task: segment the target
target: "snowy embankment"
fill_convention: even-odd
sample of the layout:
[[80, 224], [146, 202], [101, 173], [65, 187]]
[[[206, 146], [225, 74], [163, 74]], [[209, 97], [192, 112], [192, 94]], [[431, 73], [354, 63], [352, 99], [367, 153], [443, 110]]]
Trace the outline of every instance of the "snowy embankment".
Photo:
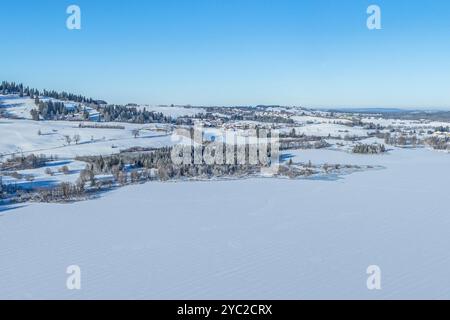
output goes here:
[[[311, 158], [318, 162], [344, 162], [384, 165], [385, 170], [360, 172], [335, 181], [259, 179], [219, 182], [151, 183], [119, 189], [97, 200], [63, 205], [55, 204], [34, 204], [3, 211], [0, 217], [0, 298], [47, 298], [70, 299], [86, 298], [255, 299], [349, 298], [450, 298], [450, 284], [448, 277], [450, 258], [448, 251], [450, 220], [446, 177], [450, 176], [450, 154], [421, 150], [396, 150], [383, 156], [359, 156], [324, 150], [294, 155], [302, 161]], [[366, 267], [376, 264], [382, 269], [382, 291], [369, 291], [366, 287]], [[82, 291], [66, 290], [66, 267], [79, 264], [82, 272]]]

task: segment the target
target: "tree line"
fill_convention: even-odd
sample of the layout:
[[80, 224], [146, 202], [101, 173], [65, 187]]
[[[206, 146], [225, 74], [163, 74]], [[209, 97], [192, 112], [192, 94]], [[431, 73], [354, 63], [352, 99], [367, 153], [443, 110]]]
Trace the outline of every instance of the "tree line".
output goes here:
[[22, 97], [27, 96], [31, 98], [42, 96], [55, 99], [67, 101], [71, 101], [81, 103], [100, 104], [101, 101], [86, 97], [82, 95], [70, 93], [64, 91], [60, 92], [53, 90], [47, 90], [45, 89], [41, 91], [34, 88], [26, 87], [21, 83], [10, 82], [6, 81], [2, 81], [0, 85], [0, 91], [3, 95], [10, 94], [17, 94]]
[[384, 144], [356, 144], [353, 148], [353, 153], [362, 154], [378, 154], [386, 152], [386, 149]]
[[108, 105], [97, 109], [100, 113], [101, 120], [107, 122], [124, 122], [144, 124], [147, 123], [162, 123], [175, 124], [176, 122], [174, 119], [161, 113], [146, 110], [146, 108], [140, 109], [133, 107], [118, 105]]
[[39, 99], [39, 97], [35, 97], [35, 104], [37, 105], [37, 109], [32, 109], [30, 112], [32, 119], [38, 122], [41, 118], [45, 120], [66, 120], [68, 115], [82, 114], [82, 120], [89, 120], [89, 114], [86, 109], [80, 106], [81, 105], [76, 105], [72, 108], [67, 108], [64, 102], [55, 101], [51, 100], [45, 101]]

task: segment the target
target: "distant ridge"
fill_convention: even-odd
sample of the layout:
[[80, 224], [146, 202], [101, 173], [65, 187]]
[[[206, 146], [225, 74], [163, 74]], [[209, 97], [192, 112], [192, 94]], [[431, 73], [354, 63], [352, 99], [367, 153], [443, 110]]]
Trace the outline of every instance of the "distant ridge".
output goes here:
[[391, 108], [378, 108], [374, 107], [376, 108], [341, 108], [325, 109], [326, 111], [331, 112], [339, 112], [360, 113], [397, 113], [412, 112], [416, 112], [420, 110], [407, 109]]

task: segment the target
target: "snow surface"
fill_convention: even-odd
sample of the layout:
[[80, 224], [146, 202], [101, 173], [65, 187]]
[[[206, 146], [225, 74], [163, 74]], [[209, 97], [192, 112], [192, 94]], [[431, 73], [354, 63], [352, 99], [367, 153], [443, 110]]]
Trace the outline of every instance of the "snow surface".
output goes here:
[[[78, 128], [80, 122], [58, 121], [44, 121], [16, 120], [0, 119], [0, 156], [8, 156], [15, 153], [18, 154], [36, 154], [55, 155], [64, 158], [72, 158], [77, 156], [90, 155], [99, 155], [116, 153], [123, 149], [134, 147], [162, 147], [172, 144], [170, 135], [146, 129], [148, 126], [144, 125], [117, 123], [107, 123], [107, 125], [113, 125], [124, 126], [125, 130], [119, 129], [106, 129]], [[66, 141], [65, 136], [72, 137], [77, 134], [82, 138], [77, 146], [73, 141], [70, 146]], [[134, 138], [132, 132], [135, 129], [141, 129], [139, 138]], [[106, 125], [101, 123], [98, 125]]]
[[[63, 182], [75, 183], [79, 177], [81, 172], [86, 166], [85, 162], [70, 160], [60, 160], [54, 161], [47, 162], [45, 166], [39, 168], [15, 171], [23, 177], [19, 178], [16, 178], [9, 176], [2, 175], [2, 181], [4, 185], [15, 185], [22, 188], [28, 189], [32, 189], [50, 187], [57, 185]], [[69, 169], [67, 173], [63, 173], [62, 170], [65, 166]], [[46, 173], [46, 170], [51, 170], [52, 174]]]
[[304, 116], [293, 116], [292, 118], [296, 123], [303, 124], [310, 124], [329, 123], [338, 122], [347, 123], [351, 123], [351, 121], [347, 119], [343, 118], [328, 118], [316, 116], [306, 115], [302, 115]]
[[165, 116], [169, 116], [173, 118], [177, 118], [187, 116], [195, 116], [195, 115], [204, 113], [207, 111], [203, 108], [192, 107], [174, 106], [140, 106], [139, 109], [144, 109], [144, 107], [147, 111], [161, 113], [165, 115]]
[[[255, 179], [232, 181], [165, 183], [156, 182], [119, 189], [96, 200], [69, 204], [33, 204], [2, 208], [0, 214], [0, 298], [69, 299], [122, 298], [131, 299], [282, 299], [337, 298], [341, 299], [450, 298], [450, 256], [448, 252], [450, 221], [448, 201], [449, 154], [420, 149], [414, 150], [396, 149], [383, 156], [363, 156], [328, 150], [318, 150], [295, 154], [298, 160], [311, 160], [331, 163], [342, 162], [381, 165], [386, 169], [356, 173], [340, 179], [318, 180]], [[79, 264], [82, 271], [82, 291], [66, 290], [66, 267]], [[366, 287], [368, 265], [379, 265], [382, 271], [382, 291], [369, 291]]]
[[16, 95], [0, 95], [0, 110], [5, 110], [11, 116], [23, 119], [31, 119], [30, 111], [36, 108], [34, 101], [35, 100], [25, 97], [22, 98]]
[[378, 118], [372, 117], [367, 118], [363, 118], [361, 122], [367, 123], [371, 123], [388, 127], [390, 126], [396, 128], [412, 128], [417, 130], [420, 129], [432, 129], [438, 127], [446, 127], [450, 125], [450, 123], [441, 121], [419, 120], [410, 120], [390, 119]]
[[368, 131], [360, 127], [351, 127], [343, 125], [330, 123], [321, 123], [317, 124], [312, 124], [301, 127], [296, 127], [295, 130], [297, 134], [313, 135], [314, 136], [326, 137], [329, 135], [336, 137], [337, 136], [344, 138], [346, 136], [367, 136]]

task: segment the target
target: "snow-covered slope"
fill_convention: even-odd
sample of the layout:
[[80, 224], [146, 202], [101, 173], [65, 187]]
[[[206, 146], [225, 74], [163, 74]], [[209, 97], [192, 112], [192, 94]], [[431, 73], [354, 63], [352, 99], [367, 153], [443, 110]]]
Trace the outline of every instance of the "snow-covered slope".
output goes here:
[[144, 108], [148, 111], [162, 113], [166, 116], [169, 116], [173, 118], [177, 118], [185, 116], [193, 116], [199, 114], [204, 113], [207, 111], [203, 108], [189, 107], [190, 108], [179, 106], [150, 106], [146, 105], [148, 106], [140, 106], [139, 109], [144, 109]]
[[[108, 125], [115, 125], [123, 127], [125, 129], [109, 129], [79, 128], [79, 122], [52, 121], [10, 120], [4, 119], [0, 119], [0, 155], [10, 155], [14, 153], [57, 155], [58, 156], [68, 158], [77, 156], [107, 154], [115, 153], [120, 150], [136, 146], [149, 147], [160, 147], [171, 144], [171, 139], [169, 135], [162, 132], [156, 132], [150, 129], [145, 125], [126, 124], [120, 123], [121, 124], [108, 123]], [[73, 142], [69, 145], [66, 140], [66, 136], [72, 137], [78, 134], [81, 138], [78, 145]], [[132, 132], [135, 129], [140, 129], [140, 137], [134, 138]]]
[[0, 110], [6, 111], [10, 116], [22, 119], [31, 119], [30, 111], [36, 107], [33, 100], [29, 98], [25, 97], [22, 98], [16, 95], [0, 95]]

